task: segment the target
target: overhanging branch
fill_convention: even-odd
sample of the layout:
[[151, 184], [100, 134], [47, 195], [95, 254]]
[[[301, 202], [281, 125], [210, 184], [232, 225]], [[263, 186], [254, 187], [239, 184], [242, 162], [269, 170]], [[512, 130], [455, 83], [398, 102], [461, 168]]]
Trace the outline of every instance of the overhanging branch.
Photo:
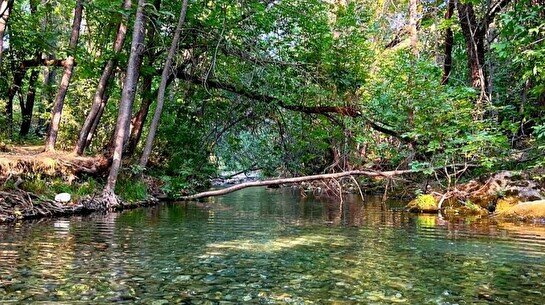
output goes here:
[[336, 114], [343, 116], [362, 119], [373, 129], [377, 131], [396, 138], [403, 142], [415, 144], [416, 140], [405, 136], [401, 133], [383, 126], [383, 124], [376, 122], [364, 116], [357, 108], [350, 106], [314, 106], [288, 105], [283, 101], [276, 97], [250, 91], [236, 86], [232, 84], [221, 82], [215, 79], [205, 79], [191, 75], [182, 69], [179, 69], [176, 74], [177, 77], [198, 85], [206, 84], [208, 87], [231, 92], [253, 100], [262, 101], [268, 103], [275, 103], [280, 107], [288, 110], [311, 114], [323, 115]]

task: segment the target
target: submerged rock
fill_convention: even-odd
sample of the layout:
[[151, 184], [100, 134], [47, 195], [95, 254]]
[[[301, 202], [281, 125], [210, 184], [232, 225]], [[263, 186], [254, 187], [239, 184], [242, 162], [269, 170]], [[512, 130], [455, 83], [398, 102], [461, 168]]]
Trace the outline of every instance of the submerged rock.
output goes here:
[[514, 218], [523, 220], [534, 219], [545, 219], [545, 200], [534, 201], [524, 202], [508, 207], [498, 212], [497, 214], [502, 217], [510, 218]]

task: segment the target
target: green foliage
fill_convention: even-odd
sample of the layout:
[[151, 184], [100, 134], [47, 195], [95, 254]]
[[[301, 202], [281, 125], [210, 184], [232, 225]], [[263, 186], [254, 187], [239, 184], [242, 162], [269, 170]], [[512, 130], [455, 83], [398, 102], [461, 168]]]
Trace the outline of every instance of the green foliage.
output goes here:
[[[143, 182], [131, 179], [145, 171], [162, 178], [165, 192], [172, 194], [207, 187], [207, 181], [221, 171], [259, 169], [264, 176], [304, 175], [366, 167], [379, 169], [413, 167], [430, 174], [433, 167], [466, 162], [479, 164], [488, 169], [504, 166], [513, 149], [528, 149], [533, 156], [544, 146], [545, 135], [543, 101], [545, 93], [545, 38], [544, 8], [527, 0], [513, 2], [498, 14], [491, 32], [497, 38], [488, 45], [484, 67], [490, 71], [491, 99], [485, 102], [485, 116], [476, 113], [479, 92], [468, 85], [467, 53], [458, 18], [444, 19], [445, 5], [438, 2], [422, 2], [419, 8], [422, 12], [418, 32], [418, 55], [411, 49], [407, 32], [407, 1], [379, 2], [367, 0], [347, 1], [295, 0], [290, 1], [190, 1], [182, 40], [175, 61], [176, 71], [188, 74], [172, 82], [148, 169], [130, 166], [120, 181], [119, 191], [131, 201], [147, 197]], [[112, 45], [119, 20], [126, 17], [131, 30], [135, 9], [123, 10], [121, 0], [85, 1], [85, 24], [75, 56], [77, 64], [70, 85], [63, 112], [58, 148], [69, 150], [73, 148], [105, 64], [113, 56]], [[17, 68], [22, 62], [55, 54], [56, 58], [66, 58], [74, 1], [41, 1], [34, 10], [27, 1], [16, 1], [8, 30], [9, 49], [4, 54], [0, 76], [0, 109], [5, 108]], [[149, 28], [141, 76], [153, 76], [150, 91], [140, 84], [136, 94], [133, 116], [147, 98], [154, 100], [161, 70], [181, 5], [181, 1], [163, 1], [160, 7], [146, 6]], [[10, 134], [4, 127], [0, 133], [3, 143], [40, 144], [50, 116], [50, 105], [59, 83], [60, 68], [49, 67], [48, 71], [56, 71], [58, 79], [46, 84], [43, 72], [39, 77], [32, 136], [18, 137], [17, 132], [22, 120], [20, 107], [29, 91], [29, 74], [32, 69], [43, 71], [45, 67], [34, 67], [26, 72], [20, 91], [14, 98], [14, 114]], [[124, 73], [117, 73], [108, 88], [109, 100], [88, 153], [102, 153], [114, 132]], [[450, 27], [454, 32], [453, 70], [448, 85], [441, 84], [444, 31]], [[30, 177], [29, 188], [37, 192], [78, 191], [63, 183], [44, 182], [38, 177]], [[119, 71], [125, 71], [130, 49], [128, 42], [116, 57]], [[82, 195], [101, 185], [90, 179], [80, 183]], [[479, 18], [485, 13], [480, 11], [483, 1], [472, 0]], [[2, 111], [0, 123], [3, 127], [9, 121]], [[138, 150], [127, 163], [134, 165]], [[543, 158], [536, 158], [535, 165], [545, 162]], [[349, 113], [330, 109], [352, 109]], [[148, 123], [154, 108], [149, 108]]]
[[147, 186], [146, 183], [139, 178], [131, 175], [120, 175], [117, 182], [115, 192], [124, 200], [130, 202], [142, 201], [148, 198]]

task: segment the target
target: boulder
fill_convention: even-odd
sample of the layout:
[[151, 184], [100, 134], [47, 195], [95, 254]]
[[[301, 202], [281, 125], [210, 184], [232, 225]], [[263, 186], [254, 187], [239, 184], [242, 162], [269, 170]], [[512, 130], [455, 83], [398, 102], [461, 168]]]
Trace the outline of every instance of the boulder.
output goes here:
[[519, 219], [523, 220], [532, 219], [545, 219], [545, 200], [538, 200], [536, 201], [532, 201], [524, 202], [508, 207], [501, 211], [498, 211], [497, 214], [501, 217]]

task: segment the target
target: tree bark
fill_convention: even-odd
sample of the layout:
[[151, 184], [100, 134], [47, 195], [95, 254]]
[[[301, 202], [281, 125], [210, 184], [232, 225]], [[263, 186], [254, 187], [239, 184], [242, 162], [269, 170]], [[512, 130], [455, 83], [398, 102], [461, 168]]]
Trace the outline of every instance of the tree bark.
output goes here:
[[6, 113], [8, 129], [8, 134], [11, 138], [13, 131], [13, 104], [15, 97], [20, 91], [22, 87], [22, 83], [27, 70], [24, 66], [20, 66], [17, 70], [14, 71], [14, 79], [12, 84], [8, 92], [8, 100], [6, 106]]
[[[103, 110], [107, 102], [106, 95], [106, 91], [111, 78], [114, 73], [114, 69], [117, 65], [117, 55], [122, 49], [125, 40], [127, 29], [127, 22], [124, 18], [119, 24], [115, 40], [113, 46], [113, 56], [106, 63], [98, 83], [91, 108], [84, 122], [80, 132], [76, 146], [74, 150], [77, 155], [82, 155], [84, 151], [91, 139], [88, 138], [94, 122], [97, 121], [97, 116], [102, 113], [101, 109]], [[132, 5], [132, 0], [124, 0], [123, 9], [128, 10]]]
[[28, 135], [31, 125], [33, 113], [34, 106], [36, 97], [36, 83], [40, 72], [38, 69], [34, 69], [31, 73], [28, 85], [27, 97], [26, 98], [26, 104], [21, 98], [20, 105], [22, 117], [22, 120], [19, 133], [22, 138]]
[[510, 4], [511, 0], [500, 0], [492, 4], [489, 0], [489, 7], [483, 18], [479, 21], [476, 16], [472, 3], [458, 3], [457, 6], [461, 29], [466, 43], [467, 63], [470, 82], [473, 87], [481, 93], [476, 105], [477, 110], [483, 112], [483, 102], [489, 99], [487, 75], [485, 64], [485, 57], [486, 53], [485, 44], [485, 37], [488, 31], [489, 26], [493, 22], [495, 18], [506, 6]]
[[129, 58], [126, 76], [123, 89], [116, 126], [112, 163], [107, 181], [103, 192], [107, 196], [113, 195], [117, 179], [121, 165], [124, 141], [129, 131], [129, 126], [132, 106], [135, 96], [140, 70], [141, 57], [144, 47], [144, 32], [145, 28], [144, 24], [146, 0], [139, 0], [133, 31], [131, 47], [131, 52]]
[[[444, 85], [448, 84], [450, 76], [452, 69], [452, 61], [453, 63], [452, 54], [454, 42], [454, 35], [451, 26], [448, 26], [445, 32], [445, 46], [444, 44], [445, 50], [444, 57], [443, 74], [441, 84]], [[454, 0], [448, 0], [447, 9], [445, 16], [445, 20], [450, 21], [454, 13], [455, 4]]]
[[68, 89], [73, 71], [75, 59], [74, 58], [76, 51], [79, 38], [81, 24], [83, 11], [83, 0], [77, 0], [74, 13], [74, 17], [69, 45], [69, 54], [66, 61], [62, 78], [52, 109], [51, 122], [49, 133], [46, 140], [45, 151], [54, 151], [57, 138], [65, 99]]
[[131, 133], [128, 142], [126, 146], [125, 153], [130, 156], [134, 154], [135, 151], [142, 134], [143, 127], [149, 112], [149, 108], [153, 101], [152, 94], [152, 90], [153, 76], [154, 75], [150, 74], [143, 77], [142, 100], [139, 111], [136, 114], [131, 121]]
[[484, 90], [486, 93], [486, 83], [485, 68], [484, 64], [485, 58], [484, 39], [485, 33], [479, 25], [477, 21], [473, 6], [471, 3], [465, 4], [458, 3], [458, 10], [461, 29], [466, 42], [467, 62], [471, 86], [478, 90]]
[[[89, 132], [86, 138], [85, 147], [86, 148], [90, 146], [92, 142], [92, 140], [95, 134], [101, 119], [104, 112], [105, 104], [107, 103], [101, 103], [99, 110], [92, 124]], [[104, 99], [106, 102], [109, 98], [109, 95], [107, 93]]]
[[239, 190], [250, 187], [267, 186], [286, 184], [297, 183], [309, 181], [332, 179], [336, 179], [349, 176], [358, 176], [379, 177], [390, 178], [394, 176], [419, 172], [419, 170], [400, 170], [379, 172], [377, 171], [372, 171], [355, 170], [338, 173], [315, 175], [291, 178], [277, 179], [242, 183], [228, 188], [217, 190], [204, 192], [188, 196], [183, 196], [178, 199], [183, 200], [192, 200], [209, 197], [223, 195]]
[[13, 4], [14, 0], [0, 0], [0, 64], [1, 66], [3, 55], [3, 51], [4, 47], [3, 44], [3, 40], [6, 30], [9, 17]]
[[153, 143], [158, 125], [161, 116], [164, 103], [165, 95], [168, 79], [173, 70], [172, 63], [176, 52], [178, 48], [178, 45], [185, 20], [188, 0], [183, 0], [182, 7], [178, 23], [176, 28], [171, 46], [169, 50], [162, 74], [157, 100], [157, 104], [148, 135], [140, 161], [140, 166], [144, 168], [147, 164], [152, 149]]
[[[151, 73], [147, 72], [143, 77], [142, 86], [142, 99], [139, 110], [131, 120], [131, 124], [130, 135], [124, 152], [128, 156], [133, 156], [142, 135], [143, 127], [146, 121], [153, 98], [158, 94], [152, 90], [153, 80], [156, 75], [155, 71]], [[145, 56], [147, 59], [147, 66], [153, 67], [157, 58], [160, 53], [155, 51], [151, 46], [155, 45], [155, 39], [157, 32], [156, 20], [153, 19], [149, 22], [153, 25], [148, 28], [146, 39], [146, 46], [148, 46], [146, 49]], [[155, 10], [159, 11], [161, 6], [161, 0], [154, 0], [154, 6]]]

